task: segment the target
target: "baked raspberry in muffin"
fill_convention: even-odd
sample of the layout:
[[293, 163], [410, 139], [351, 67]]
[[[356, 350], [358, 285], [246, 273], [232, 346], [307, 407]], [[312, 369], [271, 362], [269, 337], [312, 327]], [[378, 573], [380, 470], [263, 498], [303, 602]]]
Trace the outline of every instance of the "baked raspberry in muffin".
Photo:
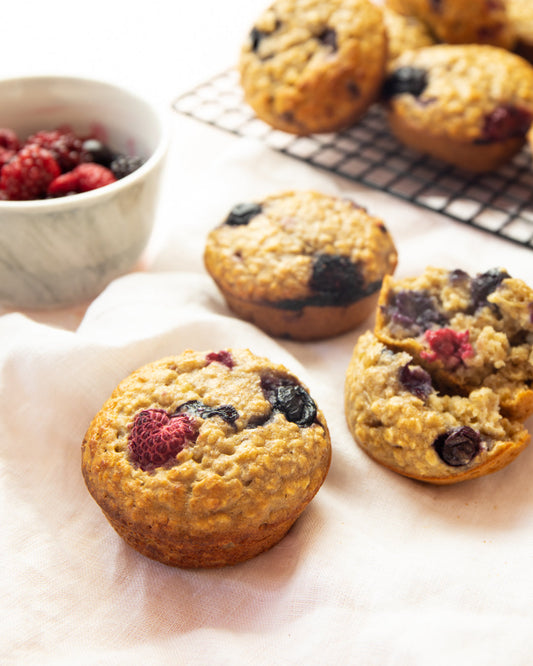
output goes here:
[[330, 466], [331, 446], [326, 420], [305, 386], [283, 366], [245, 350], [233, 349], [212, 352], [188, 351], [147, 364], [122, 380], [89, 425], [82, 447], [82, 471], [88, 489], [115, 530], [131, 546], [144, 555], [169, 565], [184, 567], [216, 567], [244, 561], [274, 546], [286, 533], [321, 487]]
[[373, 312], [384, 275], [394, 272], [397, 261], [397, 252], [393, 241], [382, 220], [369, 214], [350, 200], [305, 190], [282, 192], [259, 201], [238, 204], [229, 213], [224, 222], [211, 231], [207, 239], [204, 255], [205, 265], [233, 312], [272, 335], [301, 341], [328, 338], [353, 329]]

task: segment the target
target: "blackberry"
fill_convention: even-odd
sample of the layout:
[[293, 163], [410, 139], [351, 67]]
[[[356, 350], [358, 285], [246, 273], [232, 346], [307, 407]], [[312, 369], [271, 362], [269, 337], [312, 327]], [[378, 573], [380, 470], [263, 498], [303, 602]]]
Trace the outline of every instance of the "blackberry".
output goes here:
[[133, 156], [119, 155], [112, 160], [109, 167], [116, 179], [121, 179], [132, 173], [142, 166], [143, 162], [142, 158], [138, 156]]

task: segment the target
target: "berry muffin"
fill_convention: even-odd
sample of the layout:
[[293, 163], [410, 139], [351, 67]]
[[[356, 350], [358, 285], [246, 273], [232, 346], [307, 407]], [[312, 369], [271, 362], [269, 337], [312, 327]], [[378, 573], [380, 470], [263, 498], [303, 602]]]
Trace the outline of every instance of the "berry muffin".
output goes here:
[[244, 561], [270, 548], [283, 537], [320, 488], [330, 465], [331, 447], [326, 421], [305, 387], [286, 368], [243, 349], [204, 353], [192, 350], [145, 365], [121, 382], [90, 424], [82, 446], [82, 472], [89, 491], [117, 533], [142, 554], [169, 565], [184, 567], [216, 567]]
[[399, 474], [434, 484], [450, 484], [482, 476], [497, 471], [512, 461], [529, 444], [530, 434], [520, 421], [509, 420], [501, 414], [498, 396], [488, 387], [477, 388], [465, 396], [439, 391], [430, 374], [405, 351], [393, 351], [380, 342], [370, 330], [358, 339], [346, 373], [345, 394], [345, 409], [348, 426], [357, 444], [376, 461]]
[[435, 40], [428, 28], [424, 23], [414, 16], [408, 16], [395, 11], [387, 7], [382, 8], [384, 22], [388, 41], [388, 61], [392, 61], [405, 51], [433, 45]]
[[442, 385], [453, 391], [465, 394], [482, 386], [490, 388], [498, 397], [504, 414], [512, 419], [524, 419], [533, 413], [533, 290], [520, 280], [509, 276], [505, 269], [495, 268], [473, 277], [459, 269], [450, 271], [429, 266], [421, 276], [401, 280], [385, 279], [380, 296], [376, 318], [375, 331], [377, 338], [391, 348], [408, 352]]
[[225, 221], [208, 234], [204, 255], [205, 266], [234, 313], [258, 326], [271, 335], [302, 341], [331, 337], [353, 329], [373, 312], [384, 276], [395, 271], [397, 256], [395, 245], [382, 220], [372, 216], [348, 199], [330, 196], [313, 191], [289, 191], [267, 197], [263, 201], [237, 204], [230, 212]]
[[353, 125], [377, 98], [385, 73], [387, 46], [385, 31], [380, 10], [369, 0], [277, 0], [258, 17], [241, 50], [239, 68], [244, 98], [260, 119], [275, 128], [299, 135], [337, 131]]
[[392, 63], [383, 88], [383, 97], [392, 131], [402, 143], [420, 152], [428, 154], [461, 168], [476, 172], [490, 171], [500, 166], [513, 157], [522, 147], [533, 117], [533, 66], [517, 55], [492, 46], [478, 45], [435, 45], [404, 53]]
[[507, 7], [509, 22], [516, 35], [516, 42], [515, 51], [524, 58], [533, 63], [533, 3], [529, 0], [507, 0]]
[[488, 44], [507, 49], [512, 48], [515, 40], [514, 34], [509, 22], [505, 0], [386, 0], [386, 5], [395, 11], [416, 17], [427, 25], [438, 41], [453, 44], [477, 43]]

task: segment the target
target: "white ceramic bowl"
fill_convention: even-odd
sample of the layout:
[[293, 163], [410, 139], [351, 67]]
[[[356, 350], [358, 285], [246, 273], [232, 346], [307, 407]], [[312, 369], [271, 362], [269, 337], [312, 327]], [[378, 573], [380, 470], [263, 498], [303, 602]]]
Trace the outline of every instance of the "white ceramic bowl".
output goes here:
[[168, 142], [165, 120], [157, 109], [133, 93], [109, 83], [74, 77], [39, 76], [0, 81], [0, 127], [12, 128], [23, 138], [38, 130], [51, 129], [67, 124], [77, 133], [86, 134], [97, 128], [106, 137], [106, 143], [116, 151], [139, 155], [146, 160], [138, 170], [112, 184], [84, 193], [59, 198], [33, 201], [0, 201], [0, 304], [7, 308], [30, 309], [66, 306], [91, 300], [114, 278], [134, 268], [147, 244], [153, 228], [160, 179]]

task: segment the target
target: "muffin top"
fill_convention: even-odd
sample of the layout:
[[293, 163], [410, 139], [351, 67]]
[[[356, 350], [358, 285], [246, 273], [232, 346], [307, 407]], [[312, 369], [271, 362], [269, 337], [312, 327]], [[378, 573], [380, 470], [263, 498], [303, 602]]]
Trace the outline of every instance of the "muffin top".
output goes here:
[[391, 113], [397, 115], [414, 128], [424, 129], [429, 135], [448, 137], [453, 140], [482, 144], [525, 136], [533, 117], [533, 67], [519, 56], [493, 46], [472, 44], [464, 45], [440, 44], [402, 53], [392, 64], [384, 85], [383, 94]]
[[230, 534], [287, 519], [316, 493], [326, 475], [331, 455], [329, 435], [325, 419], [306, 389], [286, 368], [244, 350], [225, 350], [218, 352], [199, 352], [189, 350], [178, 356], [168, 357], [140, 368], [120, 383], [91, 423], [83, 443], [82, 469], [89, 490], [104, 512], [127, 523], [170, 528], [174, 534], [185, 533], [187, 537], [221, 533]]
[[268, 197], [262, 201], [236, 205], [225, 221], [208, 235], [204, 257], [207, 268], [221, 289], [241, 298], [288, 308], [310, 305], [347, 305], [379, 290], [384, 275], [394, 270], [397, 259], [395, 245], [382, 220], [372, 216], [350, 200], [326, 195], [312, 191], [290, 191]]
[[258, 16], [242, 47], [239, 62], [239, 69], [245, 97], [260, 117], [286, 131], [302, 134], [335, 130], [349, 123], [373, 101], [384, 76], [387, 47], [384, 27], [380, 10], [368, 0], [278, 0]]
[[498, 0], [385, 0], [388, 7], [405, 14], [414, 16], [426, 23], [438, 41], [455, 44], [471, 43], [488, 44], [507, 49], [513, 48], [515, 36], [509, 20], [506, 3]]

